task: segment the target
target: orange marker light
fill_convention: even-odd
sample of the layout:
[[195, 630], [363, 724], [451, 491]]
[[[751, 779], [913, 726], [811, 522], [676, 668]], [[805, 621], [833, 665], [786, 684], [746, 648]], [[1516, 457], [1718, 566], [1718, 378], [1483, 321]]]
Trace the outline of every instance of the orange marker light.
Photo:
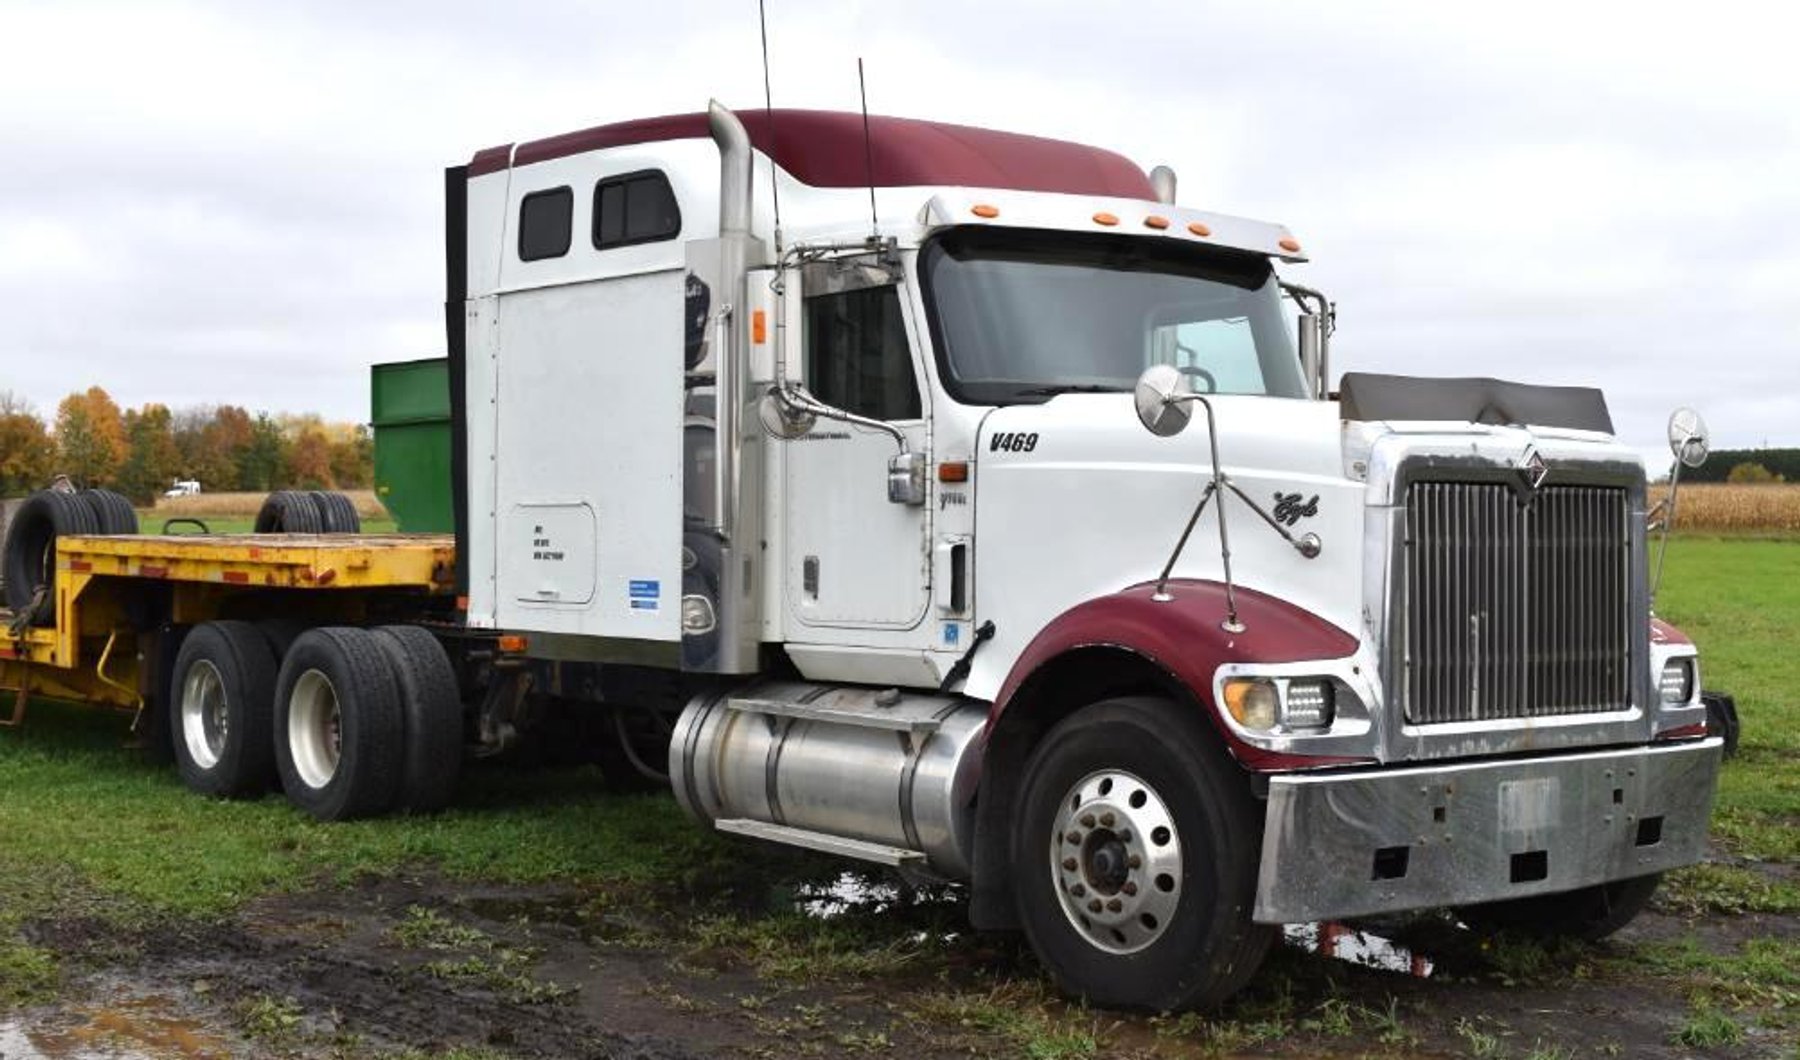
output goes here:
[[1297, 240], [1290, 237], [1284, 237], [1278, 241], [1278, 246], [1282, 249], [1292, 253], [1296, 253], [1300, 251], [1301, 247]]
[[765, 310], [757, 309], [752, 312], [752, 342], [758, 345], [765, 344], [767, 339], [767, 323]]
[[528, 641], [526, 637], [519, 635], [502, 635], [497, 640], [497, 646], [501, 652], [509, 654], [522, 654], [528, 649]]
[[1095, 223], [1106, 226], [1113, 226], [1118, 224], [1118, 218], [1113, 214], [1102, 211], [1094, 214], [1092, 219]]
[[976, 204], [971, 209], [971, 213], [978, 217], [990, 219], [998, 217], [1000, 212], [998, 208], [994, 206], [986, 204]]
[[1145, 217], [1144, 224], [1151, 229], [1160, 230], [1168, 229], [1170, 221], [1164, 217], [1156, 215], [1150, 215]]
[[1188, 224], [1187, 228], [1189, 232], [1196, 236], [1203, 237], [1209, 237], [1212, 233], [1210, 227], [1200, 222], [1196, 221]]
[[945, 483], [962, 483], [968, 480], [968, 466], [966, 462], [957, 461], [955, 462], [942, 462], [938, 465], [937, 476], [939, 481]]

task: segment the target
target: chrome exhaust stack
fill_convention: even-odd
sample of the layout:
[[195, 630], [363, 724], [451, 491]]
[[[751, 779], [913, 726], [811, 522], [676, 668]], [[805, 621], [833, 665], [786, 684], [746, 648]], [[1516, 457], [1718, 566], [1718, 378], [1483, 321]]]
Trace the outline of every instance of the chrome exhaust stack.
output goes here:
[[706, 529], [719, 543], [718, 598], [715, 602], [716, 654], [692, 669], [720, 673], [754, 673], [760, 669], [759, 578], [764, 568], [758, 545], [762, 534], [761, 437], [750, 380], [747, 287], [750, 267], [767, 259], [761, 242], [752, 235], [753, 197], [753, 148], [747, 129], [731, 110], [715, 100], [708, 105], [709, 131], [721, 154], [719, 238], [690, 245], [689, 272], [712, 283], [707, 325], [715, 403], [715, 450], [710, 487], [715, 502]]

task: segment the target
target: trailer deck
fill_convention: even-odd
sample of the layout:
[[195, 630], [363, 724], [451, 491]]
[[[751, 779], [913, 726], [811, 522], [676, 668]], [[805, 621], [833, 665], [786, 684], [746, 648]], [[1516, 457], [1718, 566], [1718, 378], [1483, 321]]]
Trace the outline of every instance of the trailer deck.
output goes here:
[[210, 534], [70, 536], [57, 540], [54, 623], [35, 627], [11, 611], [0, 609], [0, 690], [18, 693], [17, 719], [27, 692], [94, 701], [129, 708], [140, 708], [154, 671], [140, 637], [147, 610], [154, 608], [165, 622], [188, 625], [230, 615], [234, 599], [253, 592], [305, 593], [291, 601], [294, 614], [320, 617], [376, 592], [443, 597], [454, 592], [454, 537], [447, 535]]

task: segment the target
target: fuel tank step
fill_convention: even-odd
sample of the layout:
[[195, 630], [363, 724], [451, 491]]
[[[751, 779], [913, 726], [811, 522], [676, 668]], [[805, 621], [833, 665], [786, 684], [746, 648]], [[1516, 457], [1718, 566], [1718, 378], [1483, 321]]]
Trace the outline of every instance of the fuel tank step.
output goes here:
[[874, 710], [851, 710], [809, 702], [753, 698], [733, 698], [727, 701], [727, 709], [745, 713], [753, 713], [906, 733], [915, 736], [928, 734], [939, 730], [940, 722], [936, 717], [922, 717], [912, 712], [882, 712], [878, 701]]
[[743, 818], [719, 819], [715, 827], [720, 831], [882, 864], [895, 867], [924, 863], [924, 852]]

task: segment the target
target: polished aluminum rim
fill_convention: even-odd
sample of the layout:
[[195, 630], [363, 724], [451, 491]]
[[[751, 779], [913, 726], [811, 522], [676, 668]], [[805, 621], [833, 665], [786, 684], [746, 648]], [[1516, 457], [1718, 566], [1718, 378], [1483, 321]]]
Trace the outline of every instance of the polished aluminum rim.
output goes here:
[[182, 736], [190, 759], [203, 770], [216, 766], [224, 752], [229, 733], [228, 706], [221, 675], [212, 662], [200, 658], [189, 667], [183, 681], [180, 706]]
[[1134, 775], [1117, 769], [1090, 773], [1069, 789], [1062, 799], [1049, 844], [1050, 870], [1063, 913], [1089, 943], [1110, 954], [1130, 954], [1151, 945], [1168, 929], [1181, 897], [1182, 865], [1180, 838], [1166, 803], [1150, 785]]
[[287, 738], [296, 772], [305, 784], [315, 789], [327, 786], [337, 771], [341, 755], [341, 712], [335, 689], [328, 677], [317, 669], [309, 669], [296, 680], [290, 700]]

